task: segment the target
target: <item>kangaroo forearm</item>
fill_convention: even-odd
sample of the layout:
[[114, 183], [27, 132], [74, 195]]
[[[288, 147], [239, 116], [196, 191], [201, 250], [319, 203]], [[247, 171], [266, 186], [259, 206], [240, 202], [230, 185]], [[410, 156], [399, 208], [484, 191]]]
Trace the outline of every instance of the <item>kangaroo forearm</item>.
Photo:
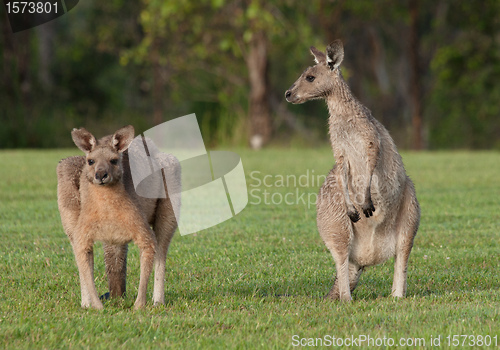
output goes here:
[[339, 178], [340, 183], [344, 196], [346, 203], [348, 206], [352, 205], [352, 202], [349, 195], [348, 185], [349, 167], [348, 163], [345, 162], [344, 157], [340, 157], [341, 176]]
[[366, 178], [367, 183], [366, 192], [367, 197], [365, 198], [370, 198], [371, 187], [374, 171], [377, 165], [380, 150], [379, 143], [375, 141], [369, 141], [367, 151], [368, 158], [366, 172], [367, 180]]
[[339, 157], [339, 170], [340, 168], [339, 175], [340, 175], [338, 179], [344, 198], [346, 207], [347, 214], [352, 221], [353, 222], [357, 222], [360, 217], [358, 212], [354, 206], [350, 198], [348, 184], [349, 180], [350, 168], [349, 164], [344, 159], [344, 157]]

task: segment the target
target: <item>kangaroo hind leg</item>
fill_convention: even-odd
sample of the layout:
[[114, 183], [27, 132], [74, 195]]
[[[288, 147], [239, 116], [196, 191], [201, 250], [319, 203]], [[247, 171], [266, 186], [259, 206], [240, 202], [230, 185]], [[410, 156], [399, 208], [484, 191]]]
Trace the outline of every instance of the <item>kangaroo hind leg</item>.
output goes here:
[[128, 244], [118, 245], [106, 243], [103, 244], [104, 252], [104, 256], [106, 272], [108, 277], [109, 294], [104, 296], [107, 300], [107, 296], [115, 298], [124, 296], [126, 291], [126, 282], [127, 260]]
[[408, 178], [405, 188], [401, 207], [400, 208], [396, 226], [396, 234], [397, 236], [395, 257], [394, 276], [392, 291], [392, 296], [397, 297], [403, 297], [406, 295], [407, 281], [407, 272], [408, 260], [419, 225], [420, 219], [420, 208], [415, 193], [413, 185]]

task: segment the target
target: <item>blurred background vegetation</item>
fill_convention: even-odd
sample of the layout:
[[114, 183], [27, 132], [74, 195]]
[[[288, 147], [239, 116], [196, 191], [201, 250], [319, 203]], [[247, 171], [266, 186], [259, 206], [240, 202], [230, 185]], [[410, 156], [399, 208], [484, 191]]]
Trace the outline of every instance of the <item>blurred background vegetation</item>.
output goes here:
[[468, 148], [500, 148], [500, 1], [496, 0], [377, 0], [190, 0], [168, 1], [82, 0], [72, 11], [56, 20], [32, 29], [12, 34], [4, 6], [0, 7], [2, 32], [0, 39], [0, 148], [72, 146], [69, 131], [74, 127], [84, 126], [98, 134], [114, 131], [117, 127], [131, 123], [139, 133], [161, 122], [196, 112], [206, 144], [211, 147], [232, 145], [247, 146], [253, 135], [259, 135], [265, 145], [288, 145], [305, 146], [327, 144], [327, 112], [325, 104], [319, 101], [297, 106], [287, 104], [283, 97], [285, 91], [306, 67], [314, 63], [308, 49], [312, 45], [323, 50], [330, 41], [341, 37], [345, 46], [343, 72], [354, 93], [391, 132], [399, 147], [417, 149]]

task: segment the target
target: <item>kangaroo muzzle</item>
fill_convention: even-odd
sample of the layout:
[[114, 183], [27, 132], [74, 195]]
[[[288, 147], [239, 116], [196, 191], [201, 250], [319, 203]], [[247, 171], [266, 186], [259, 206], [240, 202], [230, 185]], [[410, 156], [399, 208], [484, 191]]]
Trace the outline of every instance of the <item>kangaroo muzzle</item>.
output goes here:
[[95, 176], [95, 182], [100, 185], [104, 185], [110, 182], [111, 181], [111, 177], [106, 169], [100, 169], [96, 171]]

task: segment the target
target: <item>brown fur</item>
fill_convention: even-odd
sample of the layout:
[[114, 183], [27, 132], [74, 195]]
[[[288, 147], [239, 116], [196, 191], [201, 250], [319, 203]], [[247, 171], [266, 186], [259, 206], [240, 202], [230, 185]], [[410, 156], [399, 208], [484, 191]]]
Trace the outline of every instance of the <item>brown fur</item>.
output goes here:
[[[104, 242], [106, 271], [108, 276], [111, 297], [124, 295], [126, 288], [126, 261], [128, 242], [133, 241], [139, 247], [141, 268], [139, 290], [135, 304], [136, 308], [144, 307], [146, 300], [147, 283], [154, 263], [155, 269], [155, 281], [153, 299], [155, 304], [164, 303], [164, 283], [166, 254], [177, 224], [170, 199], [146, 199], [136, 195], [131, 178], [127, 150], [134, 136], [133, 127], [129, 126], [119, 130], [113, 135], [107, 136], [97, 141], [86, 129], [74, 129], [72, 133], [75, 144], [87, 155], [67, 158], [61, 161], [57, 167], [58, 183], [58, 205], [64, 229], [72, 244], [80, 276], [82, 307], [104, 308], [95, 288], [93, 276], [93, 243], [98, 240]], [[172, 156], [160, 154], [159, 162], [170, 172], [169, 176], [175, 176], [180, 186], [180, 172], [177, 160]]]
[[329, 109], [329, 133], [332, 148], [336, 162], [320, 190], [317, 203], [317, 224], [321, 236], [334, 258], [337, 272], [335, 282], [327, 297], [332, 299], [351, 300], [351, 293], [356, 286], [363, 269], [367, 266], [379, 264], [394, 256], [395, 260], [395, 268], [392, 295], [396, 297], [404, 297], [406, 293], [407, 265], [409, 256], [420, 221], [420, 210], [413, 184], [406, 174], [402, 160], [392, 139], [387, 131], [353, 95], [342, 77], [339, 66], [343, 58], [343, 45], [338, 39], [328, 46], [325, 54], [311, 46], [311, 52], [315, 57], [316, 65], [307, 69], [285, 94], [287, 101], [295, 104], [314, 99], [325, 99]]

